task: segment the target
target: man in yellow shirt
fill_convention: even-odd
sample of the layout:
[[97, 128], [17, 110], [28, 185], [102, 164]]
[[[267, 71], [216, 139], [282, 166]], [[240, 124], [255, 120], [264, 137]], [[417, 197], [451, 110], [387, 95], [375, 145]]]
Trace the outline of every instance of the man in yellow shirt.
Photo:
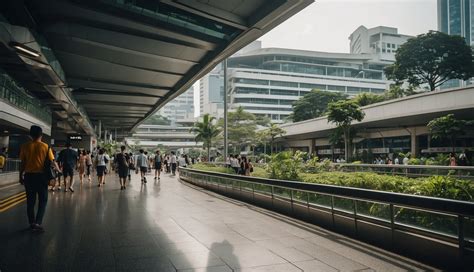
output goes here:
[[[54, 159], [53, 153], [48, 145], [42, 142], [42, 129], [38, 126], [31, 126], [30, 133], [32, 140], [22, 145], [20, 151], [20, 157], [21, 161], [20, 170], [20, 183], [24, 184], [27, 198], [27, 214], [31, 230], [39, 232], [43, 232], [42, 221], [45, 212], [48, 196], [48, 182], [44, 176], [43, 171], [45, 160], [46, 159], [52, 160], [52, 164], [59, 172], [59, 168]], [[38, 209], [35, 217], [34, 209], [37, 195], [38, 197]]]

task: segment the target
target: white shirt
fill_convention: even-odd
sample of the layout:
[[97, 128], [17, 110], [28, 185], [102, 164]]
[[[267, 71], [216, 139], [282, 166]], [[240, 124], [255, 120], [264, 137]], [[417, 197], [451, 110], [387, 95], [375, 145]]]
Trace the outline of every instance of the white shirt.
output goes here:
[[106, 166], [105, 158], [106, 159], [108, 160], [106, 161], [110, 161], [110, 159], [108, 155], [106, 154], [100, 154], [96, 156], [97, 160], [97, 166]]
[[408, 165], [408, 162], [409, 160], [406, 156], [403, 160], [403, 164], [406, 165]]
[[187, 166], [186, 161], [184, 157], [180, 157], [178, 161], [179, 162], [179, 166]]
[[143, 154], [139, 154], [141, 155], [138, 155], [137, 162], [137, 166], [140, 167], [148, 167], [148, 161], [147, 157]]
[[231, 167], [240, 167], [239, 162], [237, 158], [231, 158], [230, 163], [231, 163]]
[[175, 155], [171, 155], [170, 158], [170, 163], [176, 163], [176, 156]]

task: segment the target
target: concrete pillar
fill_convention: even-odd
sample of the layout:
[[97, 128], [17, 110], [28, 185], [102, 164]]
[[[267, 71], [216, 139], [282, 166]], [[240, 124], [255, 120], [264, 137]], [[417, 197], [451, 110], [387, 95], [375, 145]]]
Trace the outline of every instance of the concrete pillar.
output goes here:
[[416, 158], [417, 157], [418, 145], [417, 137], [416, 133], [416, 129], [414, 128], [412, 129], [410, 129], [410, 137], [411, 151], [410, 151], [412, 158]]
[[315, 152], [316, 138], [315, 140], [314, 138], [310, 140], [310, 144], [309, 153], [311, 156], [316, 155]]

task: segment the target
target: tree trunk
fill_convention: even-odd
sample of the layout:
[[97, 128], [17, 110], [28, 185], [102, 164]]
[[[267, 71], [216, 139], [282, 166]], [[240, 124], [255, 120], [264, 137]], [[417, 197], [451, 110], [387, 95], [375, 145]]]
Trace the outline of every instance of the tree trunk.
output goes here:
[[273, 140], [270, 144], [271, 151], [270, 149], [270, 155], [274, 154], [273, 153]]
[[345, 161], [348, 162], [349, 162], [350, 157], [349, 150], [349, 142], [348, 135], [349, 137], [347, 129], [344, 129], [344, 136], [345, 152]]
[[212, 162], [210, 160], [210, 152], [211, 142], [209, 141], [207, 146], [208, 156], [208, 162]]
[[334, 162], [335, 156], [334, 151], [335, 153], [335, 145], [333, 144], [331, 144], [331, 158], [332, 162]]
[[434, 91], [436, 87], [435, 88], [435, 83], [431, 81], [428, 82], [430, 87], [430, 91]]

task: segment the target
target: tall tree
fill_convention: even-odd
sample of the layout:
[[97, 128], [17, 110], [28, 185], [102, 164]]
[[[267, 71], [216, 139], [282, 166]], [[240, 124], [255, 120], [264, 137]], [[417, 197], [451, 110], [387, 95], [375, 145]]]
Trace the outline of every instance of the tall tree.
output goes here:
[[461, 79], [466, 80], [474, 76], [474, 67], [471, 47], [467, 45], [463, 37], [459, 36], [452, 36], [441, 32], [431, 31], [427, 33], [419, 35], [415, 38], [410, 39], [399, 48], [396, 52], [396, 59], [395, 63], [385, 68], [385, 73], [388, 79], [398, 82], [408, 81], [413, 86], [418, 86], [421, 84], [427, 83], [432, 91], [448, 80], [453, 79]]
[[384, 95], [381, 95], [367, 92], [364, 92], [360, 93], [353, 98], [356, 103], [360, 106], [364, 106], [380, 102], [384, 101], [385, 99]]
[[196, 134], [195, 139], [196, 142], [202, 141], [207, 149], [208, 156], [207, 157], [210, 162], [210, 150], [212, 145], [212, 141], [218, 136], [221, 131], [217, 125], [213, 124], [215, 117], [211, 117], [209, 114], [205, 114], [201, 122], [196, 122], [190, 131]]
[[271, 155], [273, 153], [274, 145], [276, 138], [285, 134], [287, 132], [274, 123], [272, 123], [267, 129], [263, 130], [263, 137], [265, 137], [267, 138], [267, 142], [270, 142], [271, 151]]
[[293, 112], [291, 115], [293, 121], [296, 122], [310, 119], [319, 117], [325, 114], [329, 103], [337, 101], [346, 99], [346, 95], [339, 93], [335, 93], [326, 91], [322, 91], [314, 89], [310, 92], [306, 94], [298, 100], [293, 103]]
[[350, 136], [351, 125], [353, 121], [362, 121], [365, 115], [360, 109], [359, 105], [355, 101], [351, 100], [343, 100], [339, 101], [333, 102], [328, 105], [328, 121], [337, 124], [335, 125], [343, 131], [345, 148], [345, 160], [350, 161], [352, 154], [352, 150]]
[[467, 126], [471, 125], [472, 121], [463, 120], [459, 120], [455, 118], [453, 114], [448, 114], [448, 115], [433, 119], [427, 125], [431, 134], [431, 139], [449, 139], [451, 144], [452, 152], [455, 152], [455, 148], [457, 136], [464, 134]]
[[[249, 112], [246, 112], [242, 107], [238, 107], [234, 112], [228, 112], [228, 126], [227, 124], [228, 131], [228, 138], [229, 142], [234, 148], [234, 152], [240, 152], [240, 148], [250, 142], [254, 141], [255, 137], [255, 133], [257, 126], [256, 122], [257, 122], [255, 115]], [[223, 128], [223, 119], [219, 119], [219, 126]]]

